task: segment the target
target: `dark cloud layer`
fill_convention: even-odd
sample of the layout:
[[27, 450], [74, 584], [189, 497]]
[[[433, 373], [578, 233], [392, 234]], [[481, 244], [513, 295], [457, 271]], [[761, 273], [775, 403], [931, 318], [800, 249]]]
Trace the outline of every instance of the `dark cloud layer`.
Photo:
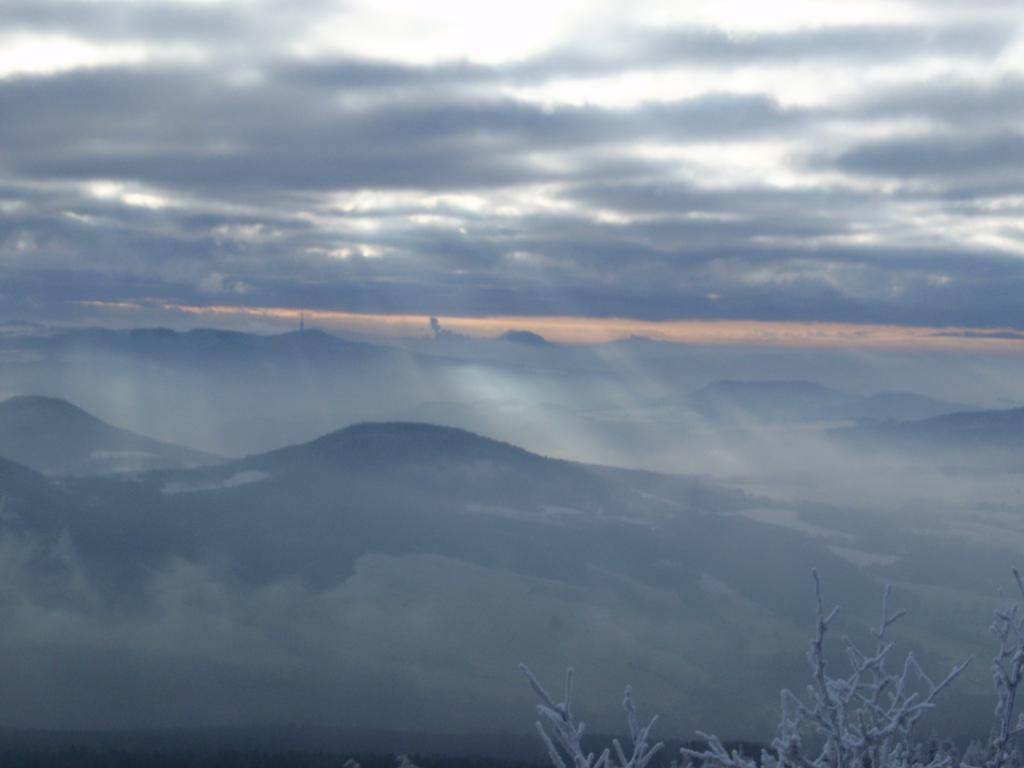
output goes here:
[[[611, 38], [572, 36], [533, 55], [500, 63], [454, 58], [434, 62], [339, 52], [299, 56], [284, 43], [343, 8], [303, 2], [281, 17], [239, 5], [10, 3], [4, 19], [17, 34], [67, 34], [93, 44], [144, 44], [155, 52], [152, 61], [0, 77], [0, 314], [62, 314], [67, 302], [159, 300], [319, 307], [354, 311], [456, 314], [543, 313], [654, 318], [716, 317], [988, 326], [1018, 324], [1024, 238], [1018, 228], [1024, 145], [1016, 126], [1022, 110], [1021, 77], [1005, 65], [1019, 39], [1017, 28], [995, 15], [965, 23], [820, 25], [743, 34], [706, 26], [624, 26]], [[706, 86], [633, 97], [610, 81], [625, 75], [647, 88], [683, 68]], [[194, 45], [204, 55], [175, 58], [160, 46]], [[810, 98], [786, 91], [793, 78], [810, 78]], [[950, 80], [935, 63], [973, 73]], [[579, 98], [567, 98], [565, 82], [579, 82]]]
[[1016, 133], [1002, 133], [975, 138], [959, 136], [927, 136], [868, 143], [850, 149], [838, 158], [839, 167], [850, 172], [895, 176], [899, 178], [918, 177], [938, 179], [985, 177], [1008, 174], [1019, 179], [1024, 163], [1024, 136]]

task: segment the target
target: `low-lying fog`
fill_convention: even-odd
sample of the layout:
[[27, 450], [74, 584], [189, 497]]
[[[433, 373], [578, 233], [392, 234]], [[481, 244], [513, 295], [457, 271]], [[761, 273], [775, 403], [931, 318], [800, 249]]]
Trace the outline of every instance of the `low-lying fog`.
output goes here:
[[1009, 409], [1024, 402], [1018, 395], [1024, 362], [1012, 355], [972, 356], [951, 353], [843, 352], [696, 348], [639, 339], [597, 346], [560, 346], [527, 337], [526, 341], [474, 340], [445, 333], [438, 338], [377, 345], [344, 341], [317, 331], [266, 338], [228, 332], [93, 332], [41, 336], [9, 333], [0, 342], [6, 364], [0, 370], [0, 394], [46, 394], [67, 399], [104, 420], [151, 437], [227, 457], [240, 457], [307, 440], [355, 422], [405, 420], [457, 426], [553, 457], [654, 471], [712, 476], [775, 496], [896, 505], [918, 501], [1016, 503], [1015, 462], [978, 452], [977, 447], [879, 433], [870, 441], [855, 433], [858, 423], [910, 422], [962, 411]]
[[[914, 615], [901, 636], [935, 668], [988, 649], [987, 616], [1024, 544], [1024, 416], [1017, 410], [1024, 360], [1012, 355], [696, 348], [638, 339], [597, 346], [559, 346], [525, 335], [505, 340], [472, 340], [441, 331], [436, 338], [375, 344], [341, 339], [315, 330], [270, 337], [214, 331], [64, 331], [12, 327], [0, 336], [0, 396], [45, 395], [80, 407], [23, 399], [0, 403], [0, 455], [53, 477], [51, 482], [0, 464], [1, 687], [0, 724], [37, 727], [114, 727], [299, 722], [353, 727], [456, 732], [526, 730], [533, 715], [515, 664], [526, 659], [549, 677], [567, 663], [576, 665], [594, 722], [613, 729], [621, 686], [632, 681], [643, 704], [663, 712], [671, 735], [687, 737], [696, 726], [762, 739], [770, 733], [777, 687], [802, 685], [804, 641], [812, 625], [808, 570], [817, 566], [855, 631], [871, 618], [880, 585], [890, 581]], [[677, 479], [548, 461], [467, 435], [398, 425], [351, 430], [299, 448], [277, 451], [368, 420], [452, 426], [568, 461], [680, 475]], [[967, 678], [962, 697], [983, 697], [987, 673], [983, 663]], [[97, 426], [88, 414], [139, 436]]]

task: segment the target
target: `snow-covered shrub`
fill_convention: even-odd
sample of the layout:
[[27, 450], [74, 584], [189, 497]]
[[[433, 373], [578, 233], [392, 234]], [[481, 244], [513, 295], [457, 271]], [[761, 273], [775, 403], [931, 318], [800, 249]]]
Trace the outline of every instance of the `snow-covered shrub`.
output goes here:
[[613, 740], [614, 755], [608, 747], [597, 757], [592, 753], [585, 753], [582, 746], [582, 739], [585, 729], [584, 723], [575, 721], [571, 709], [573, 669], [567, 669], [562, 702], [556, 703], [525, 664], [520, 666], [540, 700], [537, 707], [539, 718], [536, 727], [544, 743], [554, 768], [644, 768], [662, 747], [661, 743], [649, 745], [649, 736], [658, 717], [652, 718], [646, 726], [641, 726], [633, 700], [631, 688], [626, 687], [623, 705], [626, 711], [632, 749], [628, 753], [617, 739]]
[[[972, 745], [958, 760], [950, 743], [925, 745], [914, 741], [914, 726], [935, 704], [935, 700], [963, 672], [969, 660], [956, 665], [938, 681], [926, 674], [911, 652], [896, 666], [891, 661], [894, 645], [887, 632], [906, 612], [890, 610], [890, 589], [885, 588], [878, 626], [872, 630], [875, 645], [866, 651], [842, 637], [848, 668], [834, 673], [826, 662], [825, 643], [839, 608], [825, 609], [818, 574], [814, 573], [817, 613], [816, 631], [807, 654], [812, 678], [803, 697], [788, 690], [781, 691], [781, 716], [776, 737], [757, 761], [725, 748], [718, 736], [701, 733], [708, 746], [702, 752], [683, 748], [681, 758], [683, 765], [696, 761], [709, 768], [768, 768], [1002, 768], [1024, 768], [1024, 758], [1015, 743], [1015, 737], [1024, 733], [1024, 713], [1015, 719], [1016, 697], [1024, 678], [1024, 612], [1016, 603], [996, 612], [991, 629], [1000, 645], [991, 667], [997, 695], [995, 723], [987, 746]], [[657, 717], [641, 728], [629, 687], [625, 702], [633, 750], [627, 754], [617, 740], [597, 757], [582, 750], [583, 724], [575, 722], [571, 710], [573, 670], [567, 672], [563, 702], [556, 703], [524, 664], [523, 669], [539, 699], [537, 728], [555, 768], [644, 768], [663, 744], [650, 744], [650, 734]], [[1024, 582], [1014, 569], [1015, 584], [1024, 598]], [[806, 743], [817, 745], [811, 752]]]
[[[981, 764], [985, 768], [1019, 768], [1024, 762], [1014, 738], [1024, 732], [1024, 713], [1014, 720], [1017, 694], [1024, 676], [1024, 617], [1019, 604], [1012, 604], [997, 611], [990, 629], [999, 642], [999, 649], [992, 662], [991, 668], [997, 695], [995, 722], [987, 751]], [[1013, 574], [1019, 592], [1024, 598], [1024, 583], [1019, 572], [1015, 568]], [[963, 768], [980, 768], [975, 763], [968, 764], [965, 759]]]

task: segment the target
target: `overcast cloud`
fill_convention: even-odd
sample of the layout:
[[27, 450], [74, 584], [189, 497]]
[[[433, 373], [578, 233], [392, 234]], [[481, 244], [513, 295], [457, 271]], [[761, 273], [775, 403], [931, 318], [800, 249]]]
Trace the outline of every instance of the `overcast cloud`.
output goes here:
[[662, 319], [715, 318], [1020, 328], [1024, 276], [1024, 18], [1017, 3], [887, 2], [782, 3], [526, 2], [503, 7], [464, 2], [153, 2], [5, 1], [0, 54], [0, 319], [70, 318], [82, 301], [302, 307], [373, 313], [575, 315]]

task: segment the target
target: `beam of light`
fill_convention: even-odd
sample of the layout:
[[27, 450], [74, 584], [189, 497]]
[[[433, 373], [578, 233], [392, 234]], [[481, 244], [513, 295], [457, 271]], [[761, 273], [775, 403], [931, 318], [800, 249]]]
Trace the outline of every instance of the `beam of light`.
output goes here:
[[[510, 330], [527, 330], [554, 342], [573, 344], [598, 344], [639, 337], [657, 341], [707, 346], [750, 346], [835, 349], [902, 349], [1024, 352], [1024, 330], [1007, 328], [936, 327], [820, 322], [733, 320], [674, 320], [658, 321], [603, 317], [524, 316], [503, 315], [475, 317], [438, 315], [438, 319], [443, 329], [474, 338], [495, 338]], [[302, 315], [310, 322], [335, 330], [380, 337], [430, 337], [430, 315], [420, 314], [375, 314], [316, 309], [230, 305], [193, 305], [163, 302], [155, 303], [84, 301], [78, 304], [87, 308], [120, 312], [160, 312], [210, 323], [234, 319], [258, 319], [277, 327], [297, 326]]]

